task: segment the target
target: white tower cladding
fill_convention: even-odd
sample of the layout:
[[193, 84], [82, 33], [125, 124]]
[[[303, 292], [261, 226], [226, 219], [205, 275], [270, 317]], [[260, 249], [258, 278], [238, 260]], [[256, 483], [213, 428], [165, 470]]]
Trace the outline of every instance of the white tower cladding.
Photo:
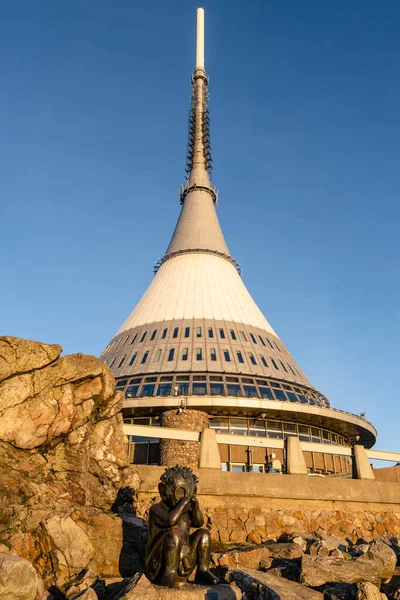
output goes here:
[[[216, 210], [218, 194], [210, 180], [211, 160], [209, 117], [207, 106], [209, 81], [205, 70], [204, 51], [204, 10], [199, 7], [197, 14], [196, 67], [191, 79], [192, 89], [185, 184], [180, 191], [181, 212], [165, 254], [156, 265], [154, 278], [141, 299], [100, 357], [111, 369], [118, 382], [119, 389], [124, 390], [129, 406], [148, 407], [154, 412], [169, 404], [165, 399], [177, 393], [185, 395], [195, 407], [197, 395], [202, 397], [201, 407], [207, 406], [204, 397], [220, 394], [225, 411], [237, 404], [241, 397], [242, 407], [246, 407], [246, 398], [282, 402], [282, 412], [292, 410], [296, 402], [303, 411], [307, 408], [329, 407], [328, 401], [312, 386], [254, 301], [243, 282], [238, 264], [231, 255], [220, 226]], [[136, 403], [128, 398], [140, 398]]]

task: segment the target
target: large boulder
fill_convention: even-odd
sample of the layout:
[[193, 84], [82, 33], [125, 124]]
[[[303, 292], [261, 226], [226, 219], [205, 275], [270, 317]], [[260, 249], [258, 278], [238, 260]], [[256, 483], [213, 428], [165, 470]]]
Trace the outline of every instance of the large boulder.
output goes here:
[[118, 576], [123, 534], [123, 520], [109, 511], [119, 488], [129, 486], [137, 489], [140, 482], [135, 470], [129, 465], [121, 412], [123, 395], [114, 391], [115, 381], [109, 369], [97, 358], [80, 354], [61, 356], [62, 347], [3, 336], [0, 340], [0, 541], [4, 550], [29, 560], [47, 584], [63, 585], [89, 565], [102, 576]]
[[41, 589], [40, 582], [35, 570], [27, 560], [7, 553], [0, 553], [0, 596], [1, 600], [37, 600]]
[[387, 596], [379, 591], [377, 587], [370, 583], [366, 582], [362, 582], [357, 584], [357, 591], [356, 600], [387, 600]]
[[321, 586], [327, 583], [349, 583], [368, 582], [379, 586], [382, 582], [390, 580], [393, 575], [396, 565], [396, 555], [384, 542], [377, 540], [371, 544], [368, 551], [360, 557], [349, 560], [344, 560], [340, 558], [330, 557], [312, 557], [305, 554], [302, 560], [300, 581], [307, 585], [316, 587]]
[[246, 598], [265, 598], [271, 600], [323, 600], [323, 594], [300, 584], [271, 574], [249, 569], [242, 569], [240, 570], [233, 570], [229, 571], [227, 576], [229, 581], [234, 581], [241, 590]]

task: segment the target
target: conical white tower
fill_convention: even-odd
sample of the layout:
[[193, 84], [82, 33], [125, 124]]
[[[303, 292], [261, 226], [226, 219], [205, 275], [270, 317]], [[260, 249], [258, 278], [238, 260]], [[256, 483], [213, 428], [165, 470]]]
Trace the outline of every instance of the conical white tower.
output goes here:
[[210, 416], [219, 415], [218, 422], [227, 420], [229, 430], [233, 418], [245, 417], [249, 434], [252, 419], [261, 415], [268, 435], [268, 416], [281, 426], [281, 436], [285, 435], [284, 422], [292, 424], [286, 428], [306, 440], [316, 440], [347, 443], [358, 436], [368, 445], [372, 445], [375, 436], [374, 429], [356, 417], [357, 423], [349, 424], [343, 413], [330, 409], [327, 399], [315, 390], [258, 307], [243, 282], [238, 264], [231, 255], [220, 226], [216, 210], [218, 195], [210, 180], [211, 162], [208, 108], [208, 79], [204, 64], [204, 11], [200, 8], [197, 13], [196, 67], [191, 79], [192, 88], [187, 161], [187, 181], [180, 191], [181, 213], [164, 257], [156, 264], [155, 275], [146, 292], [101, 356], [118, 380], [118, 388], [126, 392], [125, 414], [134, 418], [153, 418], [165, 410], [177, 405], [176, 395], [184, 396], [187, 406], [206, 410]]

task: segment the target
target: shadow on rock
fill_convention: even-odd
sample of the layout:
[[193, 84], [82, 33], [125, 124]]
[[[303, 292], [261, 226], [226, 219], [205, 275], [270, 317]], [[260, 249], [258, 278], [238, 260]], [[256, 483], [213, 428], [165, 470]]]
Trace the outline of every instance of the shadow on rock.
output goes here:
[[146, 548], [148, 533], [148, 527], [145, 520], [136, 516], [136, 510], [134, 506], [135, 496], [135, 490], [131, 487], [124, 487], [119, 490], [116, 499], [110, 509], [122, 520], [123, 541], [119, 561], [119, 570], [122, 577], [129, 578], [138, 573], [143, 573], [145, 570], [145, 562]]

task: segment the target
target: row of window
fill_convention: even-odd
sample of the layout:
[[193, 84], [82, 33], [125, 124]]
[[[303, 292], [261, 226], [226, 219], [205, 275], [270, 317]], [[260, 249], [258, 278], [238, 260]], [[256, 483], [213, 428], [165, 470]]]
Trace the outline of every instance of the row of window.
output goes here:
[[[295, 376], [301, 376], [297, 369], [289, 364], [280, 359], [275, 360], [273, 357], [269, 357], [268, 359], [275, 370], [279, 371], [281, 368], [286, 373], [291, 373]], [[128, 354], [123, 356], [110, 359], [109, 368], [116, 366], [117, 369], [121, 368], [126, 362]], [[201, 347], [194, 350], [194, 358], [198, 361], [205, 359], [205, 353]], [[164, 351], [167, 353], [167, 361], [170, 362], [176, 358], [176, 348], [172, 348]], [[222, 349], [223, 360], [228, 363], [232, 361], [231, 352], [227, 349]], [[187, 361], [189, 357], [189, 348], [186, 347], [181, 350], [180, 360]], [[216, 362], [218, 358], [216, 348], [209, 348], [210, 361]], [[252, 365], [258, 365], [257, 357], [251, 352], [247, 352], [247, 358]], [[159, 349], [154, 352], [153, 362], [160, 362], [163, 350]], [[241, 351], [236, 351], [237, 362], [243, 364], [245, 363], [244, 353]], [[149, 351], [145, 351], [141, 356], [140, 360], [140, 364], [146, 364], [149, 357]], [[269, 364], [264, 355], [260, 354], [259, 361], [265, 368], [269, 368]], [[139, 352], [135, 352], [129, 359], [128, 366], [132, 366], [135, 363]], [[107, 359], [104, 364], [107, 364]]]
[[[296, 436], [301, 440], [299, 441], [347, 446], [348, 442], [342, 436], [324, 429], [304, 424], [284, 421], [233, 417], [220, 418], [218, 417], [210, 417], [210, 427], [216, 430], [216, 433], [270, 438], [275, 439], [285, 439], [291, 436]], [[137, 417], [130, 419], [124, 419], [124, 421], [137, 425], [144, 425], [161, 426], [161, 422], [159, 417]]]
[[[265, 340], [260, 334], [249, 333], [250, 338], [253, 343], [258, 345], [258, 340], [265, 348], [268, 344], [274, 350], [282, 351], [277, 342], [266, 337]], [[149, 341], [154, 341], [156, 338], [158, 330], [156, 329], [152, 331], [146, 331], [134, 334], [129, 345], [133, 345], [138, 338], [138, 343], [144, 343], [149, 333]], [[105, 352], [127, 345], [131, 335], [125, 336], [127, 337], [122, 336], [116, 341], [111, 343], [106, 349]], [[203, 338], [203, 328], [200, 326], [194, 328], [194, 338]], [[226, 339], [227, 336], [224, 328], [218, 328], [215, 333], [221, 339]], [[191, 334], [191, 326], [183, 327], [183, 338], [189, 338]], [[234, 329], [230, 329], [228, 334], [233, 341], [238, 340], [238, 335]], [[210, 339], [214, 338], [214, 327], [207, 327], [207, 335]], [[248, 338], [246, 334], [242, 329], [239, 332], [240, 339], [244, 342], [248, 342]], [[175, 339], [179, 337], [179, 327], [174, 327], [172, 334], [172, 338]], [[164, 328], [161, 332], [160, 340], [167, 338], [168, 328]]]
[[140, 377], [135, 377], [131, 379], [122, 379], [117, 382], [116, 390], [124, 391], [126, 398], [156, 396], [199, 396], [206, 395], [243, 397], [295, 402], [321, 406], [326, 405], [316, 394], [304, 389], [291, 385], [280, 383], [266, 379], [256, 379], [249, 377], [243, 377], [224, 375], [187, 374], [183, 375], [168, 375]]

